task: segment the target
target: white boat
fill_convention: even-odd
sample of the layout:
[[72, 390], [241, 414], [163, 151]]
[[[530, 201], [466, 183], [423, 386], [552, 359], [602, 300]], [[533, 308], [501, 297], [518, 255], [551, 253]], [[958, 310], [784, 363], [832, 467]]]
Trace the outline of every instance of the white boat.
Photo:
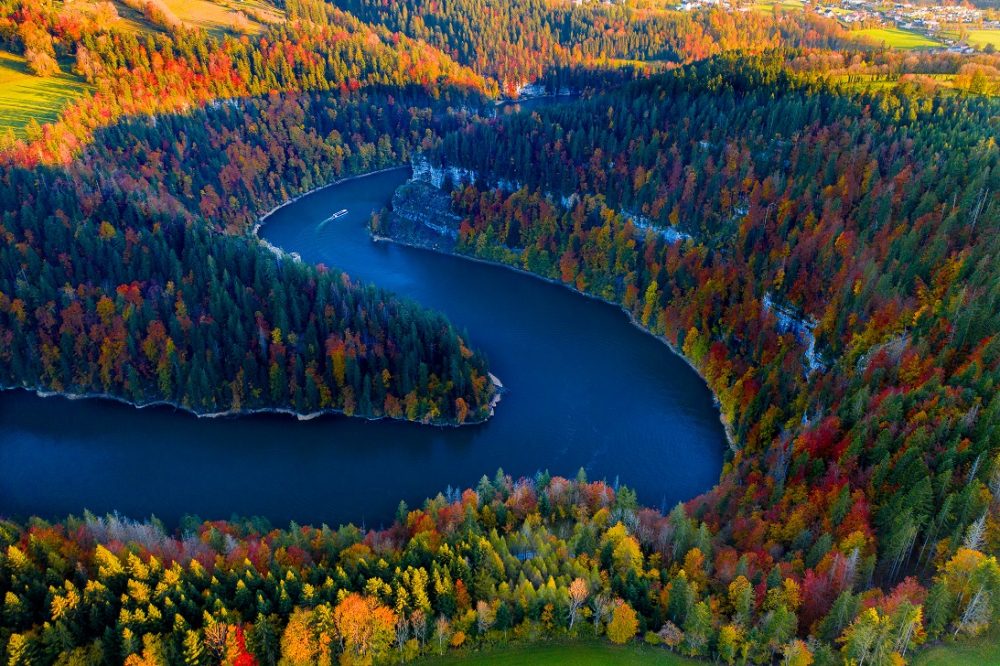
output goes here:
[[348, 213], [348, 209], [341, 209], [322, 221], [319, 226], [321, 227], [327, 223], [336, 219], [340, 218]]

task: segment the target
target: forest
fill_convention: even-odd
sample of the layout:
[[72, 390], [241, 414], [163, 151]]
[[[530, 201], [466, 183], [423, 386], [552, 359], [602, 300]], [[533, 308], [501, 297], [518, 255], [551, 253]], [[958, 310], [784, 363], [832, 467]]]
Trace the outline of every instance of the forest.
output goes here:
[[[390, 527], [272, 526], [264, 519], [187, 518], [179, 525], [86, 513], [57, 520], [11, 515], [0, 520], [0, 659], [9, 664], [227, 664], [400, 663], [431, 655], [557, 638], [602, 638], [730, 664], [902, 664], [926, 644], [994, 632], [1000, 617], [1000, 262], [1000, 108], [996, 54], [901, 53], [855, 42], [837, 22], [805, 12], [673, 12], [635, 2], [613, 7], [523, 0], [286, 1], [283, 20], [257, 36], [219, 36], [173, 24], [148, 35], [115, 30], [55, 2], [1, 0], [0, 43], [38, 62], [69, 60], [93, 87], [53, 122], [0, 140], [0, 385], [54, 393], [102, 395], [140, 404], [164, 402], [201, 414], [281, 410], [303, 415], [326, 411], [446, 425], [486, 420], [496, 391], [474, 339], [438, 314], [325, 266], [312, 266], [260, 244], [254, 233], [264, 213], [306, 192], [349, 176], [413, 162], [464, 175], [441, 183], [457, 222], [452, 252], [521, 269], [621, 306], [637, 324], [670, 344], [700, 372], [718, 399], [732, 445], [717, 486], [667, 512], [642, 507], [628, 487], [585, 478], [484, 476], [473, 489], [444, 491], [413, 510], [402, 503]], [[529, 83], [576, 92], [565, 102], [517, 114], [496, 111], [497, 96], [516, 96]]]
[[[260, 97], [233, 104], [209, 105], [194, 115], [163, 115], [144, 120], [133, 117], [101, 130], [95, 123], [66, 121], [65, 133], [97, 132], [93, 141], [66, 165], [41, 166], [67, 145], [56, 130], [30, 145], [11, 147], [0, 193], [3, 211], [0, 283], [0, 384], [52, 392], [114, 396], [138, 404], [165, 402], [202, 414], [281, 409], [303, 415], [329, 411], [439, 423], [485, 420], [495, 391], [484, 360], [444, 318], [328, 269], [306, 266], [287, 256], [276, 256], [246, 237], [259, 214], [297, 194], [347, 176], [393, 165], [404, 159], [424, 117], [404, 105], [406, 86], [396, 87], [400, 100], [325, 90], [304, 96]], [[169, 43], [154, 51], [133, 42], [109, 53], [120, 59], [153, 57], [145, 64], [157, 70]], [[387, 85], [377, 74], [371, 85]], [[255, 85], [280, 87], [274, 80]]]
[[[941, 568], [925, 587], [911, 576], [884, 590], [867, 586], [871, 565], [850, 545], [863, 542], [857, 531], [835, 543], [823, 539], [795, 564], [774, 561], [764, 549], [742, 553], [715, 538], [711, 526], [679, 505], [668, 516], [638, 506], [633, 492], [588, 480], [582, 471], [574, 480], [542, 474], [515, 481], [501, 471], [472, 488], [440, 494], [413, 510], [401, 503], [394, 523], [386, 530], [297, 526], [276, 530], [261, 519], [228, 522], [187, 519], [174, 537], [161, 524], [89, 515], [54, 524], [37, 519], [26, 525], [0, 521], [4, 594], [3, 619], [8, 663], [253, 664], [398, 663], [427, 654], [553, 638], [606, 636], [613, 643], [629, 643], [638, 633], [647, 644], [686, 655], [708, 657], [724, 663], [900, 663], [924, 644], [989, 620], [1000, 581], [997, 559], [978, 550], [990, 539], [982, 525], [951, 553], [941, 553]], [[846, 529], [858, 524], [858, 510], [847, 500], [830, 507], [821, 520]], [[820, 583], [829, 594], [816, 595]]]
[[388, 3], [377, 0], [348, 0], [343, 5], [361, 19], [387, 27], [441, 48], [460, 62], [496, 79], [505, 91], [511, 91], [545, 75], [553, 67], [639, 63], [655, 66], [703, 59], [727, 50], [762, 51], [781, 46], [833, 48], [847, 40], [844, 31], [833, 21], [810, 16], [714, 13], [698, 16], [633, 7], [630, 3], [587, 3], [577, 7], [540, 0], [516, 0], [508, 3], [485, 0], [437, 3], [426, 0], [410, 0]]

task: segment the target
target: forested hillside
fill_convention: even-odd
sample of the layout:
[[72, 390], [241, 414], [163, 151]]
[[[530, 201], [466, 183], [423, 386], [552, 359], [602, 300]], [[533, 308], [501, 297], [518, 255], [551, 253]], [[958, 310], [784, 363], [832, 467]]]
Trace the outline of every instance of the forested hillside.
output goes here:
[[[807, 568], [811, 620], [822, 616], [838, 594], [820, 560], [847, 546], [872, 579], [890, 585], [908, 572], [925, 570], [937, 555], [960, 544], [969, 524], [993, 515], [982, 494], [997, 439], [998, 324], [994, 307], [997, 297], [997, 190], [996, 103], [982, 98], [913, 98], [897, 94], [849, 95], [801, 83], [782, 73], [779, 59], [719, 61], [630, 86], [592, 100], [479, 123], [446, 136], [429, 159], [477, 172], [477, 181], [524, 184], [519, 191], [460, 185], [452, 192], [453, 206], [463, 217], [455, 250], [530, 270], [623, 305], [644, 326], [665, 337], [702, 370], [720, 400], [740, 448], [720, 486], [695, 506], [724, 541], [750, 552], [765, 538], [767, 558]], [[757, 512], [764, 501], [769, 518]]]
[[[110, 394], [141, 404], [165, 400], [199, 413], [280, 408], [305, 414], [331, 409], [364, 416], [388, 416], [439, 422], [485, 419], [493, 390], [483, 362], [444, 319], [329, 269], [309, 267], [289, 257], [277, 257], [249, 239], [228, 237], [211, 229], [241, 231], [256, 219], [257, 209], [345, 175], [396, 164], [408, 153], [397, 126], [418, 122], [404, 106], [357, 94], [339, 100], [323, 95], [257, 101], [200, 112], [192, 117], [159, 117], [156, 122], [135, 122], [102, 132], [93, 149], [67, 170], [8, 170], [0, 197], [5, 212], [0, 227], [7, 241], [0, 251], [0, 333], [4, 340], [2, 384], [62, 392]], [[373, 106], [383, 110], [383, 128], [364, 122]], [[282, 146], [281, 154], [266, 153], [267, 146]], [[248, 122], [254, 122], [257, 132], [246, 133]]]
[[922, 643], [947, 637], [993, 618], [1000, 575], [995, 558], [965, 546], [941, 555], [941, 567], [927, 590], [912, 577], [887, 590], [869, 589], [863, 563], [837, 545], [828, 554], [815, 547], [806, 561], [819, 562], [841, 589], [828, 613], [815, 616], [815, 579], [799, 574], [803, 563], [767, 565], [763, 549], [742, 554], [714, 542], [711, 528], [678, 506], [668, 517], [636, 505], [634, 494], [602, 484], [543, 475], [516, 481], [500, 472], [491, 480], [484, 476], [474, 490], [441, 494], [412, 511], [402, 503], [392, 528], [363, 532], [354, 527], [272, 529], [265, 521], [185, 522], [182, 537], [173, 537], [158, 524], [88, 516], [53, 525], [36, 520], [30, 527], [0, 522], [2, 586], [8, 663], [245, 664], [400, 663], [426, 654], [558, 637], [606, 636], [614, 643], [630, 642], [637, 633], [653, 646], [728, 663], [889, 664], [905, 662]]
[[[430, 117], [428, 86], [439, 96], [435, 57], [446, 63], [442, 72], [460, 70], [444, 56], [421, 57], [418, 68], [405, 67], [406, 47], [389, 48], [356, 21], [322, 5], [290, 8], [313, 16], [286, 44], [227, 40], [220, 45], [197, 33], [144, 41], [128, 34], [83, 34], [75, 52], [102, 91], [76, 105], [36, 139], [13, 144], [5, 154], [0, 287], [0, 384], [46, 391], [108, 395], [140, 404], [165, 401], [201, 414], [277, 409], [306, 414], [329, 411], [447, 423], [486, 419], [494, 390], [484, 362], [443, 318], [338, 274], [275, 256], [252, 241], [225, 237], [216, 232], [247, 234], [262, 212], [299, 194], [342, 177], [402, 163]], [[212, 104], [192, 114], [136, 118], [130, 114], [170, 111], [194, 102], [285, 88], [309, 88], [324, 92]], [[479, 95], [461, 78], [444, 80], [444, 95]], [[393, 88], [399, 104], [384, 92], [369, 100], [360, 88]], [[372, 55], [366, 62], [355, 54], [358, 48]], [[416, 93], [412, 110], [401, 102]]]
[[[924, 643], [981, 634], [1000, 620], [1000, 262], [1000, 109], [996, 55], [906, 54], [848, 42], [838, 23], [808, 13], [672, 12], [654, 3], [621, 7], [512, 0], [286, 2], [283, 19], [256, 37], [219, 35], [182, 26], [146, 34], [67, 19], [63, 5], [13, 0], [0, 4], [4, 45], [37, 59], [70, 59], [96, 91], [70, 104], [57, 122], [3, 140], [0, 158], [0, 384], [54, 392], [103, 394], [141, 404], [161, 400], [200, 413], [279, 409], [305, 414], [326, 410], [448, 424], [485, 420], [495, 393], [483, 356], [446, 319], [325, 266], [311, 266], [262, 246], [252, 234], [263, 213], [305, 192], [347, 176], [414, 161], [424, 173], [440, 173], [455, 224], [452, 251], [525, 270], [622, 306], [637, 324], [671, 344], [702, 374], [719, 400], [732, 445], [718, 485], [668, 513], [642, 507], [628, 488], [548, 476], [483, 478], [473, 491], [447, 491], [412, 512], [403, 504], [390, 528], [271, 527], [265, 520], [185, 521], [176, 529], [112, 516], [0, 522], [0, 658], [10, 663], [287, 664], [401, 662], [426, 654], [558, 637], [606, 636], [727, 663], [901, 664]], [[495, 97], [536, 80], [581, 93], [566, 102], [519, 113], [492, 108]]]
[[263, 95], [300, 90], [337, 91], [346, 92], [373, 85], [393, 87], [421, 86], [437, 93], [442, 85], [458, 90], [489, 92], [496, 87], [439, 51], [398, 34], [372, 28], [331, 5], [315, 0], [293, 0], [286, 5], [291, 23], [276, 26], [259, 38], [218, 38], [203, 32], [180, 29], [173, 33], [142, 34], [118, 30], [96, 21], [68, 24], [58, 6], [18, 1], [0, 7], [7, 12], [16, 44], [26, 52], [32, 49], [75, 60], [74, 68], [97, 90], [69, 106], [56, 123], [29, 129], [26, 142], [8, 138], [4, 158], [22, 166], [69, 162], [92, 137], [93, 131], [125, 116], [180, 112], [221, 99]]
[[343, 5], [363, 20], [386, 26], [443, 49], [459, 61], [497, 79], [508, 93], [544, 75], [549, 68], [579, 65], [612, 66], [629, 63], [651, 63], [655, 65], [689, 62], [734, 49], [761, 51], [782, 45], [830, 48], [842, 42], [845, 34], [836, 22], [811, 16], [716, 12], [691, 14], [630, 6], [635, 3], [587, 3], [580, 6], [543, 0], [467, 0], [439, 3], [426, 0], [407, 0], [386, 3], [380, 0], [347, 0]]

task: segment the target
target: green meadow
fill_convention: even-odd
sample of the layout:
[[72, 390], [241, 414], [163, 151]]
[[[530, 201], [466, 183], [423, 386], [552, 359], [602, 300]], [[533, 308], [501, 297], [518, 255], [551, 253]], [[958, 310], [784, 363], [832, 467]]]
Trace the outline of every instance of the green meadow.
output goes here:
[[607, 642], [581, 641], [573, 642], [542, 643], [473, 652], [463, 652], [424, 660], [418, 663], [428, 666], [520, 666], [528, 664], [535, 666], [558, 666], [568, 664], [575, 666], [696, 666], [707, 663], [678, 656], [664, 649], [637, 643], [625, 646], [617, 646]]
[[970, 30], [967, 34], [967, 40], [969, 44], [978, 47], [984, 47], [988, 44], [992, 44], [995, 48], [1000, 49], [1000, 29], [984, 30]]
[[851, 34], [865, 37], [877, 43], [883, 43], [890, 48], [899, 49], [930, 48], [942, 46], [940, 42], [915, 32], [896, 28], [872, 28], [855, 31]]
[[[605, 641], [584, 640], [577, 642], [563, 642], [541, 643], [475, 652], [458, 652], [440, 657], [431, 657], [415, 663], [427, 666], [519, 666], [526, 664], [541, 666], [556, 666], [567, 664], [574, 666], [693, 666], [710, 663], [682, 657], [666, 650], [637, 642], [626, 646], [617, 646]], [[1000, 632], [984, 636], [930, 647], [908, 654], [908, 662], [913, 666], [1000, 666]]]
[[985, 635], [952, 643], [933, 646], [918, 652], [912, 662], [912, 666], [995, 666], [1000, 665], [1000, 631], [994, 631]]
[[0, 132], [5, 133], [11, 127], [17, 136], [24, 136], [24, 127], [32, 117], [40, 123], [53, 122], [66, 104], [91, 88], [81, 77], [71, 73], [68, 63], [61, 63], [62, 70], [58, 75], [50, 77], [39, 77], [32, 74], [22, 56], [0, 50]]

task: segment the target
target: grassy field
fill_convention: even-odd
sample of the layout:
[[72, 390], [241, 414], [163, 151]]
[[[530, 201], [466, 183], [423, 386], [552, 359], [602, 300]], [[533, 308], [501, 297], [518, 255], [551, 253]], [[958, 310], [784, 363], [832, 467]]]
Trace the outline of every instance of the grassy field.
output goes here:
[[851, 34], [858, 36], [864, 36], [877, 43], [882, 42], [893, 49], [907, 49], [940, 47], [941, 43], [915, 32], [894, 28], [873, 28], [855, 31]]
[[1000, 631], [995, 630], [991, 634], [953, 644], [936, 646], [920, 651], [912, 661], [912, 666], [1000, 666]]
[[24, 128], [30, 118], [35, 118], [40, 124], [53, 121], [66, 103], [88, 90], [88, 86], [82, 78], [70, 73], [67, 65], [63, 63], [63, 72], [56, 76], [43, 78], [31, 74], [23, 57], [0, 50], [0, 132], [6, 133], [8, 128], [13, 128], [17, 136], [24, 136]]
[[[478, 652], [464, 652], [429, 658], [416, 662], [422, 666], [520, 666], [525, 663], [534, 666], [555, 666], [565, 664], [576, 666], [702, 666], [707, 662], [683, 658], [665, 650], [638, 643], [627, 646], [616, 646], [607, 642], [581, 641], [564, 643], [544, 643]], [[918, 652], [910, 662], [912, 666], [1000, 666], [1000, 631], [990, 635], [949, 645], [940, 645]]]
[[803, 0], [756, 0], [755, 7], [756, 10], [770, 13], [776, 8], [786, 10], [802, 10], [805, 4]]
[[992, 30], [970, 30], [967, 37], [969, 44], [978, 47], [983, 47], [988, 44], [994, 44], [992, 45], [1000, 51], [1000, 29]]
[[[836, 81], [856, 90], [868, 90], [889, 89], [893, 88], [899, 84], [899, 77], [895, 76], [887, 78], [881, 75], [852, 75], [850, 82], [847, 77], [831, 77], [831, 81]], [[929, 79], [934, 81], [942, 88], [951, 89], [954, 74], [934, 74], [923, 74], [915, 75], [923, 79]]]
[[705, 662], [699, 662], [674, 655], [666, 650], [637, 643], [629, 646], [616, 646], [606, 642], [587, 641], [571, 643], [546, 643], [477, 652], [462, 653], [426, 659], [416, 663], [428, 666], [464, 665], [519, 666], [523, 665], [542, 666], [569, 664], [577, 666], [703, 666]]
[[[65, 105], [90, 88], [85, 81], [71, 72], [71, 63], [61, 63], [62, 71], [58, 76], [42, 78], [31, 74], [23, 57], [0, 49], [0, 134], [6, 134], [10, 127], [18, 137], [25, 137], [24, 128], [32, 117], [41, 124], [54, 121]], [[283, 12], [265, 0], [165, 0], [165, 4], [187, 25], [206, 29], [215, 34], [234, 33], [234, 16], [241, 10], [247, 17], [242, 33], [257, 34], [265, 30], [265, 24], [283, 21]], [[141, 13], [118, 2], [116, 6], [119, 18], [115, 25], [116, 29], [134, 32], [154, 32], [159, 30], [147, 21]], [[81, 0], [78, 6], [86, 13], [95, 8], [85, 0]]]
[[214, 33], [233, 32], [233, 23], [235, 12], [242, 11], [248, 19], [245, 30], [246, 34], [259, 34], [265, 27], [253, 17], [255, 16], [266, 17], [265, 22], [276, 22], [282, 19], [281, 12], [269, 4], [260, 0], [164, 0], [164, 4], [185, 24], [191, 27], [202, 28]]
[[[265, 0], [163, 0], [163, 4], [188, 28], [202, 28], [217, 36], [225, 34], [242, 34], [255, 35], [264, 31], [266, 24], [281, 22], [284, 17], [283, 12]], [[141, 10], [128, 6], [120, 0], [114, 3], [119, 17], [115, 25], [116, 29], [130, 32], [158, 32], [164, 29], [148, 21]], [[76, 6], [86, 13], [93, 13], [96, 4], [90, 0], [76, 0]], [[235, 27], [236, 13], [241, 11], [246, 18], [239, 30]]]

